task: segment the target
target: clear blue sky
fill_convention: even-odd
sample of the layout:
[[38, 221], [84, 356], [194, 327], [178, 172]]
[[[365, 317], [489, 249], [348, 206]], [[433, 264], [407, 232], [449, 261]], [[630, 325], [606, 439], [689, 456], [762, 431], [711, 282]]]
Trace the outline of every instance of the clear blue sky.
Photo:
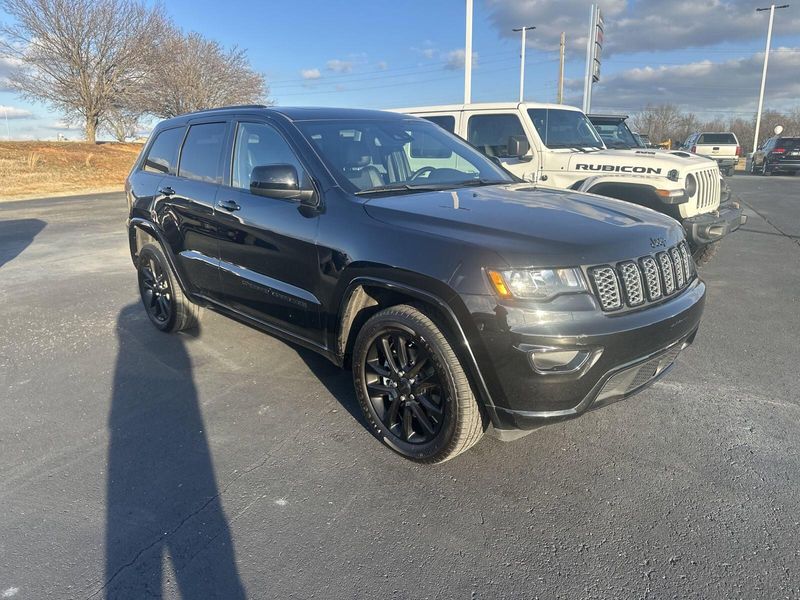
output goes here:
[[[356, 106], [376, 108], [459, 102], [463, 97], [464, 0], [291, 0], [249, 1], [169, 0], [164, 8], [183, 29], [197, 31], [228, 46], [236, 44], [246, 49], [254, 68], [264, 72], [270, 85], [270, 96], [277, 104]], [[608, 25], [601, 84], [595, 88], [595, 107], [633, 112], [649, 104], [671, 102], [704, 115], [751, 116], [756, 99], [767, 19], [763, 14], [755, 15], [752, 2], [724, 0], [720, 9], [696, 8], [711, 3], [656, 0], [601, 0]], [[567, 31], [567, 98], [580, 104], [580, 82], [584, 68], [584, 46], [590, 3], [584, 0], [475, 0], [473, 51], [478, 55], [473, 76], [473, 102], [517, 99], [520, 38], [509, 29], [524, 24], [536, 25], [528, 47], [526, 94], [528, 100], [555, 101], [557, 74], [557, 38], [561, 31]], [[789, 109], [800, 95], [800, 16], [800, 2], [778, 20], [773, 43], [767, 105]], [[53, 138], [60, 129], [72, 137], [79, 132], [61, 129], [59, 115], [4, 90], [0, 79], [0, 106], [9, 107], [11, 136]], [[0, 140], [6, 137], [6, 126], [0, 109]]]

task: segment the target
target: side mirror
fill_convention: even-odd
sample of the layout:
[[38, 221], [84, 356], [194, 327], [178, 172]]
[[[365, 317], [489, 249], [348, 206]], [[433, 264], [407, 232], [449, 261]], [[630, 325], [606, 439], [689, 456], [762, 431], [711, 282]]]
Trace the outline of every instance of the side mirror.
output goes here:
[[285, 164], [274, 165], [258, 166], [253, 168], [250, 179], [250, 192], [256, 195], [275, 198], [299, 201], [304, 204], [310, 204], [315, 195], [314, 189], [301, 189], [297, 170], [293, 165]]
[[527, 155], [530, 149], [530, 144], [525, 136], [513, 136], [513, 135], [509, 137], [507, 147], [507, 153], [509, 157], [514, 157], [527, 162], [533, 158]]

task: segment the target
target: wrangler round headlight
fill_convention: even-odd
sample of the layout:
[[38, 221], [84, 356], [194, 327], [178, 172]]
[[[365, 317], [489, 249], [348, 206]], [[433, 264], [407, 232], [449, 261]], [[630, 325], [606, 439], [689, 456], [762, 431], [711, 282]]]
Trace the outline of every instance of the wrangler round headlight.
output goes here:
[[689, 174], [686, 178], [685, 188], [687, 196], [690, 198], [694, 196], [697, 191], [697, 181], [693, 174]]

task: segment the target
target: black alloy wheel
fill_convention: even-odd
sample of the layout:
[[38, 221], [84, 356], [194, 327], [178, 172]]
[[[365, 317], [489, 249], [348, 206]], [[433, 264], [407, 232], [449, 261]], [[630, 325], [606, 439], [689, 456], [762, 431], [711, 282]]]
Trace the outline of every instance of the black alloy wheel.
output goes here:
[[433, 440], [440, 432], [445, 420], [445, 404], [447, 400], [447, 388], [443, 375], [422, 338], [413, 331], [392, 327], [386, 327], [378, 332], [369, 345], [365, 365], [365, 381], [370, 402], [376, 414], [386, 430], [401, 441], [411, 444], [424, 444]]
[[141, 257], [139, 268], [139, 284], [142, 300], [149, 317], [158, 328], [167, 328], [174, 314], [174, 298], [168, 275], [165, 268], [152, 253]]
[[466, 373], [449, 340], [445, 329], [437, 323], [425, 306], [395, 305], [376, 312], [359, 330], [352, 351], [353, 379], [359, 404], [373, 434], [386, 445], [406, 458], [425, 463], [440, 463], [451, 459], [475, 445], [482, 438], [487, 425]]

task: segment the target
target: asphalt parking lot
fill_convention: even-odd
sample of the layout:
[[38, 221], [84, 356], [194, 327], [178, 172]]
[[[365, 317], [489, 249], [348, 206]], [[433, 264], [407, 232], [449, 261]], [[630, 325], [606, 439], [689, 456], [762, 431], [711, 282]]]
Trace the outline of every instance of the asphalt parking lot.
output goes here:
[[151, 327], [140, 305], [124, 232], [125, 204], [122, 194], [0, 204], [0, 595], [4, 598], [352, 598], [800, 598], [800, 393], [798, 389], [800, 315], [800, 177], [735, 177], [730, 183], [747, 206], [748, 224], [726, 241], [703, 275], [710, 287], [706, 312], [696, 343], [683, 354], [670, 376], [639, 396], [507, 444], [487, 439], [463, 456], [438, 467], [418, 466], [390, 453], [362, 426], [348, 376], [318, 356], [208, 312], [197, 335], [165, 336]]

